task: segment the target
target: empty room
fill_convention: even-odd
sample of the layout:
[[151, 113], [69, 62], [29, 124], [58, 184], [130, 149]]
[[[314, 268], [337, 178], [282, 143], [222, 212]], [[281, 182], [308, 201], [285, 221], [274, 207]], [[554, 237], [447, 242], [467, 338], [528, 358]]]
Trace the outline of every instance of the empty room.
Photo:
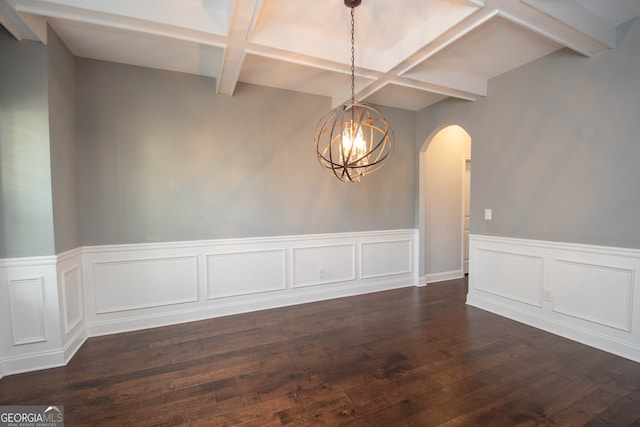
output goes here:
[[282, 0], [0, 0], [0, 426], [40, 421], [59, 426], [158, 425], [566, 426], [640, 424], [640, 5], [637, 0], [405, 0], [286, 1]]

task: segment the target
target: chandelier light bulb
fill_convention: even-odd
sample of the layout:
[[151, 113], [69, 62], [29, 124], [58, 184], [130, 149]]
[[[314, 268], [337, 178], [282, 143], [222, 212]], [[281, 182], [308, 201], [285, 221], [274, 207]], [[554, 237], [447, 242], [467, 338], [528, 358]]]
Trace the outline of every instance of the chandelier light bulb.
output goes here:
[[342, 154], [342, 158], [345, 163], [351, 163], [355, 162], [359, 165], [366, 165], [366, 160], [365, 156], [367, 151], [367, 144], [364, 138], [362, 128], [358, 126], [358, 124], [350, 120], [349, 122], [345, 123], [342, 135], [342, 145], [341, 150]]

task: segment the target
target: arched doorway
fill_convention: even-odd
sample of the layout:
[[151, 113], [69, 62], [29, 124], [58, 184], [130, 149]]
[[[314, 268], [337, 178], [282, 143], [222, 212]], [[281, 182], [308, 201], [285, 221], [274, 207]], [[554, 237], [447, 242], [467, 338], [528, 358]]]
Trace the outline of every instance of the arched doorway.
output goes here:
[[465, 273], [465, 253], [468, 243], [468, 213], [470, 190], [471, 136], [459, 125], [449, 125], [435, 132], [426, 140], [420, 150], [419, 169], [419, 209], [420, 283], [423, 284], [463, 277]]

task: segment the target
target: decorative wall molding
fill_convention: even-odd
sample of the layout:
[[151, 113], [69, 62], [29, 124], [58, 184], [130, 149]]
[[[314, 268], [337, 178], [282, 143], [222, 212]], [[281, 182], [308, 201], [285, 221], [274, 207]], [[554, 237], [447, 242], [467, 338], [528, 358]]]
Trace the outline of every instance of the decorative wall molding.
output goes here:
[[44, 266], [45, 267], [55, 265], [58, 260], [57, 256], [38, 256], [34, 257], [30, 257], [10, 258], [0, 259], [0, 270], [8, 271], [9, 270], [15, 270], [19, 269], [23, 267], [31, 268]]
[[[555, 272], [553, 286], [553, 295], [552, 308], [555, 312], [586, 320], [606, 326], [619, 329], [626, 332], [631, 332], [633, 305], [634, 270], [630, 268], [620, 268], [609, 265], [600, 265], [557, 259], [555, 263]], [[579, 293], [575, 285], [576, 283], [580, 284]], [[607, 305], [601, 302], [607, 300]]]
[[639, 278], [637, 272], [640, 268], [640, 250], [476, 235], [471, 235], [470, 240], [470, 271], [467, 304], [489, 311], [609, 352], [640, 362], [640, 294], [637, 290]]
[[[349, 233], [251, 238], [93, 247], [83, 249], [84, 277], [87, 296], [87, 327], [89, 336], [100, 335], [284, 306], [401, 287], [417, 285], [417, 270], [414, 253], [417, 237], [416, 229]], [[178, 258], [193, 260], [181, 269], [168, 265]], [[159, 276], [158, 271], [175, 272], [176, 280], [166, 280]], [[161, 296], [152, 295], [154, 288]]]
[[93, 287], [95, 314], [102, 314], [191, 302], [198, 301], [197, 258], [194, 254], [182, 256], [167, 256], [132, 259], [128, 256], [120, 260], [98, 261], [92, 263], [90, 279]]
[[44, 318], [45, 309], [43, 279], [42, 277], [31, 277], [33, 278], [14, 279], [8, 281], [9, 295], [9, 306], [11, 330], [13, 339], [13, 346], [43, 342], [47, 340], [45, 331]]
[[81, 247], [53, 256], [0, 260], [0, 308], [0, 321], [11, 328], [0, 328], [0, 378], [4, 375], [65, 365], [88, 337], [172, 324], [410, 286], [418, 285], [416, 245], [417, 229], [364, 232], [197, 241]]
[[[0, 376], [64, 365], [71, 359], [87, 337], [172, 324], [410, 286], [462, 277], [464, 272], [458, 270], [418, 278], [417, 229], [349, 233], [85, 247], [66, 252], [55, 257], [38, 257], [0, 260], [0, 306], [17, 308], [23, 296], [9, 292], [26, 292], [27, 301], [35, 301], [36, 312], [41, 306], [44, 320], [41, 328], [28, 317], [13, 316], [8, 310], [0, 310], [0, 321], [18, 328], [0, 328]], [[637, 271], [640, 267], [640, 250], [471, 235], [468, 304], [640, 362], [640, 296]]]
[[362, 278], [372, 278], [390, 276], [411, 273], [412, 269], [412, 254], [414, 246], [413, 241], [409, 239], [404, 240], [380, 241], [363, 242], [360, 246], [361, 260], [361, 272], [360, 274]]
[[482, 281], [476, 281], [476, 289], [519, 302], [529, 304], [536, 307], [542, 307], [544, 267], [544, 259], [539, 256], [521, 253], [512, 253], [503, 251], [477, 248], [476, 253], [477, 276], [482, 277]]
[[68, 335], [84, 318], [83, 308], [84, 304], [82, 289], [82, 276], [81, 265], [75, 265], [71, 268], [61, 272], [61, 281], [60, 286], [62, 293], [61, 302], [62, 300], [62, 309], [64, 324], [64, 333]]
[[52, 256], [0, 259], [0, 324], [4, 326], [0, 328], [0, 374], [5, 375], [21, 371], [41, 369], [40, 362], [46, 359], [48, 368], [50, 360], [42, 355], [47, 355], [60, 350], [63, 344], [60, 328], [62, 321], [60, 314], [59, 293], [57, 275], [57, 257]]
[[62, 348], [62, 355], [56, 359], [62, 365], [66, 364], [85, 341], [87, 337], [85, 310], [85, 300], [82, 251], [80, 247], [58, 255], [56, 264], [59, 301], [58, 312], [63, 321], [63, 328], [60, 335], [60, 344]]
[[292, 249], [293, 261], [292, 265], [293, 269], [293, 287], [296, 288], [342, 282], [346, 282], [356, 280], [356, 246], [352, 243], [346, 244], [337, 244], [295, 247]]
[[284, 249], [270, 249], [242, 252], [219, 253], [206, 255], [207, 281], [207, 297], [211, 299], [245, 295], [263, 292], [270, 292], [286, 289], [286, 253]]

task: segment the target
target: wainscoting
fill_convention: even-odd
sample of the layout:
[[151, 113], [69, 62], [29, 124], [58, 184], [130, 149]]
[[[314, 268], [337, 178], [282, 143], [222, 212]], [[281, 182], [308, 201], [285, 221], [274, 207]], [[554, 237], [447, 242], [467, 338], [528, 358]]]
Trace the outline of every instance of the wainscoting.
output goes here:
[[[165, 243], [83, 247], [55, 256], [0, 260], [0, 376], [65, 365], [88, 337], [147, 328], [416, 285], [420, 283], [418, 275], [417, 230], [404, 230]], [[640, 362], [640, 295], [637, 272], [640, 268], [640, 250], [635, 250], [473, 235], [470, 239], [470, 266], [468, 304], [633, 360]]]
[[640, 250], [627, 249], [472, 235], [470, 239], [470, 268], [467, 304], [489, 311], [606, 351], [640, 362], [640, 293], [637, 273], [640, 269]]
[[168, 325], [234, 314], [417, 285], [417, 229], [401, 230], [220, 240], [83, 247], [57, 256], [0, 260], [0, 316], [3, 327], [0, 333], [0, 376], [66, 364], [87, 337]]
[[58, 256], [9, 259], [0, 260], [0, 361], [0, 377], [7, 374], [47, 368], [66, 364], [87, 337], [85, 325], [81, 250], [77, 249]]

